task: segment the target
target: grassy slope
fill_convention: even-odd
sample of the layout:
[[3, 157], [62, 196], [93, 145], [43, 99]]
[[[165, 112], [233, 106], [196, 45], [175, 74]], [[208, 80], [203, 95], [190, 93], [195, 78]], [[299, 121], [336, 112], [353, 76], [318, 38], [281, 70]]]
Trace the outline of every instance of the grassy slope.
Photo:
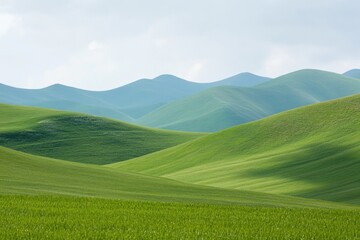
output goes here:
[[0, 196], [0, 239], [7, 239], [154, 239], [289, 239], [358, 239], [360, 235], [358, 224], [360, 217], [360, 211], [352, 211], [321, 209], [299, 209], [277, 208], [191, 204], [133, 202], [88, 198], [48, 197]]
[[27, 154], [2, 147], [0, 147], [0, 194], [4, 194], [65, 195], [83, 196], [118, 199], [175, 202], [231, 204], [272, 206], [342, 208], [349, 208], [345, 206], [328, 202], [258, 193], [246, 191], [230, 190], [216, 188], [182, 183], [171, 180], [120, 171], [100, 166], [76, 163], [45, 158]]
[[168, 129], [191, 131], [217, 131], [225, 128], [255, 120], [277, 113], [298, 107], [314, 103], [333, 99], [358, 93], [360, 92], [360, 80], [333, 73], [315, 70], [302, 70], [271, 80], [252, 88], [221, 87], [208, 90], [181, 100], [166, 105], [146, 115], [139, 120], [138, 123], [150, 126]]
[[218, 131], [222, 129], [264, 117], [271, 114], [278, 105], [275, 105], [275, 107], [269, 106], [269, 98], [273, 102], [278, 102], [283, 101], [281, 97], [272, 94], [265, 91], [248, 88], [218, 87], [203, 92], [179, 101], [171, 103], [147, 115], [138, 122], [145, 125], [168, 129], [185, 129], [188, 131], [201, 131], [205, 132], [212, 131]]
[[111, 163], [136, 157], [173, 146], [195, 138], [201, 136], [198, 134], [192, 134], [177, 132], [172, 132], [139, 127], [121, 122], [107, 119], [78, 114], [27, 107], [20, 107], [8, 105], [0, 105], [0, 145], [6, 146], [14, 149], [34, 154], [66, 160], [86, 163], [103, 164]]
[[252, 190], [257, 191], [347, 202], [360, 203], [360, 140], [360, 95], [318, 104], [282, 113], [259, 121], [243, 125], [165, 150], [136, 159], [121, 163], [112, 165], [121, 169], [134, 171], [157, 176], [162, 176], [182, 181], [220, 187]]

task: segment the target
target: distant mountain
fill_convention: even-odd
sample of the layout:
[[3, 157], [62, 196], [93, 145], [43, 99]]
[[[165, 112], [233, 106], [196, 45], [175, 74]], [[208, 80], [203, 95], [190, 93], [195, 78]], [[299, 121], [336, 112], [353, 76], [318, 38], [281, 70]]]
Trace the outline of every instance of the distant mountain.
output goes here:
[[228, 85], [233, 86], [254, 86], [269, 79], [248, 73], [244, 73], [221, 81], [209, 83], [198, 83], [192, 82], [170, 75], [162, 75], [153, 79], [142, 79], [115, 89], [106, 91], [89, 91], [57, 84], [41, 89], [22, 89], [12, 87], [0, 84], [0, 102], [4, 103], [20, 105], [35, 106], [86, 113], [90, 114], [118, 119], [130, 122], [170, 102], [184, 98], [209, 88], [216, 86]]
[[207, 83], [207, 85], [211, 87], [226, 86], [230, 86], [249, 87], [253, 87], [260, 84], [265, 82], [271, 80], [271, 78], [263, 77], [255, 75], [251, 73], [245, 72], [246, 73], [241, 73], [237, 75], [227, 78], [226, 79], [211, 83]]
[[345, 72], [343, 75], [350, 77], [356, 78], [360, 79], [360, 69], [352, 69], [352, 70]]
[[212, 132], [243, 123], [252, 121], [277, 113], [298, 107], [310, 104], [350, 95], [360, 93], [360, 80], [334, 73], [316, 70], [300, 70], [266, 82], [252, 88], [230, 87], [219, 87], [207, 90], [189, 97], [165, 105], [141, 118], [137, 123], [149, 126], [167, 129], [190, 131], [195, 131]]

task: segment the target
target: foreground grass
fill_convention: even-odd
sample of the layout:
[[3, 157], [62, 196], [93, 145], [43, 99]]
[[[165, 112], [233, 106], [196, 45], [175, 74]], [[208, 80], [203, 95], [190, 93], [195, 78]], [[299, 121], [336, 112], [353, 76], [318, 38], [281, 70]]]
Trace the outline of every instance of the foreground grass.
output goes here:
[[97, 164], [105, 164], [124, 160], [140, 156], [167, 148], [199, 137], [202, 134], [176, 132], [145, 128], [118, 121], [86, 115], [29, 107], [23, 107], [0, 104], [0, 145], [32, 154], [77, 162]]
[[0, 196], [0, 239], [7, 239], [358, 239], [360, 235], [358, 224], [360, 217], [360, 211], [335, 210], [277, 208], [213, 205], [195, 204], [135, 202], [85, 198], [54, 197], [46, 196], [37, 197], [21, 196]]

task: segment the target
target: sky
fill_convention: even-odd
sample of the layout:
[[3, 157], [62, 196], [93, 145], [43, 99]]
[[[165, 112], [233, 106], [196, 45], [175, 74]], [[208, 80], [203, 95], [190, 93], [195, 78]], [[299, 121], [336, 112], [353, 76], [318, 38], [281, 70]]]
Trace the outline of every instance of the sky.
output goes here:
[[360, 68], [360, 0], [197, 0], [30, 0], [0, 0], [0, 83], [23, 88], [41, 88], [57, 83], [92, 90], [102, 90], [115, 88], [142, 78], [153, 78], [162, 74], [172, 74], [191, 81], [202, 82], [209, 82], [223, 79], [242, 72], [251, 72], [262, 76], [275, 77], [293, 71], [306, 68], [316, 68], [341, 73], [354, 68]]

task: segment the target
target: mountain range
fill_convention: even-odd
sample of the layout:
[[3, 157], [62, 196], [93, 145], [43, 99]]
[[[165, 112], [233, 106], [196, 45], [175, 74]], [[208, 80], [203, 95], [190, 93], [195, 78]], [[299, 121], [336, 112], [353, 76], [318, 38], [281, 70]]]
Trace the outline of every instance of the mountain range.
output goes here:
[[0, 102], [5, 103], [19, 105], [34, 106], [85, 113], [122, 120], [129, 122], [135, 122], [138, 118], [169, 102], [186, 97], [206, 89], [218, 86], [252, 86], [270, 80], [267, 78], [258, 76], [248, 73], [243, 73], [220, 81], [209, 83], [198, 83], [187, 81], [171, 75], [162, 75], [153, 79], [142, 79], [118, 88], [106, 91], [92, 91], [84, 90], [57, 84], [41, 89], [26, 89], [16, 88], [0, 84]]
[[41, 89], [21, 89], [0, 84], [0, 102], [10, 104], [32, 106], [84, 113], [116, 119], [145, 126], [174, 130], [201, 132], [213, 132], [244, 123], [260, 119], [273, 114], [298, 107], [310, 104], [355, 94], [360, 92], [360, 77], [358, 69], [350, 70], [342, 75], [324, 71], [307, 69], [287, 74], [274, 79], [259, 76], [249, 73], [242, 73], [226, 79], [210, 83], [198, 83], [187, 81], [172, 75], [162, 75], [154, 79], [142, 79], [118, 88], [106, 91], [89, 91], [57, 84]]
[[320, 102], [360, 93], [360, 79], [349, 77], [339, 74], [323, 71], [310, 69], [293, 72], [271, 80], [250, 88], [225, 86], [209, 89], [183, 99], [169, 103], [142, 117], [137, 123], [144, 125], [160, 128], [187, 131], [192, 131], [213, 132], [244, 123], [260, 119], [273, 114], [306, 105]]

